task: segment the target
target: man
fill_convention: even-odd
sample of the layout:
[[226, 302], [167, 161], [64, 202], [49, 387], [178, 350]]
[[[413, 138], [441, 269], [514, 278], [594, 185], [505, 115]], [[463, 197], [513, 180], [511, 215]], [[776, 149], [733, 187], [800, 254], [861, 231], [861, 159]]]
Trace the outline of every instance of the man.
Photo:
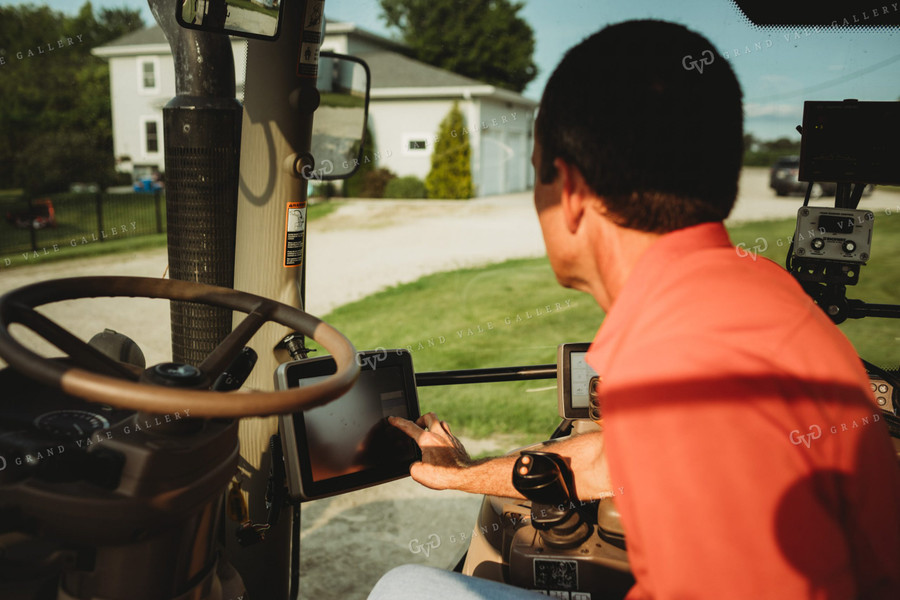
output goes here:
[[[560, 284], [590, 293], [608, 314], [586, 358], [602, 378], [599, 388], [605, 430], [570, 438], [548, 448], [567, 459], [575, 476], [575, 493], [580, 499], [599, 498], [615, 489], [636, 582], [629, 599], [702, 598], [894, 598], [900, 586], [900, 473], [892, 445], [870, 394], [867, 376], [850, 344], [785, 270], [769, 261], [736, 253], [722, 224], [735, 200], [742, 153], [741, 90], [731, 69], [704, 38], [678, 25], [642, 20], [608, 27], [571, 49], [548, 82], [540, 107], [533, 160], [537, 175], [534, 198], [550, 262]], [[515, 456], [472, 462], [444, 421], [429, 413], [417, 422], [392, 421], [421, 445], [423, 461], [412, 466], [411, 476], [428, 487], [518, 497], [510, 481]], [[433, 572], [402, 567], [378, 582], [372, 597], [440, 597], [445, 585], [455, 586], [453, 597], [520, 597], [505, 586], [433, 576]], [[713, 60], [701, 71], [684, 67], [700, 55]]]

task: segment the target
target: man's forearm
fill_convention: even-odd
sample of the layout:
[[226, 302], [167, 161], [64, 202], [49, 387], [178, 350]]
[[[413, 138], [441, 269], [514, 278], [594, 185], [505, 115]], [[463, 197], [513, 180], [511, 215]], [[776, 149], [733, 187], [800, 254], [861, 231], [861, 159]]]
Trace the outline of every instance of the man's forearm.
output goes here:
[[449, 488], [476, 494], [518, 498], [525, 497], [513, 487], [512, 480], [513, 468], [519, 454], [506, 456], [484, 459], [475, 462], [463, 469], [457, 470], [450, 484]]
[[[560, 441], [552, 441], [533, 449], [555, 453], [566, 461], [573, 473], [574, 479], [574, 488], [573, 493], [579, 500], [590, 500], [612, 495], [612, 485], [609, 479], [603, 442], [602, 432], [592, 432], [574, 436]], [[447, 483], [448, 488], [479, 494], [520, 498], [524, 497], [512, 486], [513, 468], [519, 454], [476, 461], [467, 467], [456, 471]]]

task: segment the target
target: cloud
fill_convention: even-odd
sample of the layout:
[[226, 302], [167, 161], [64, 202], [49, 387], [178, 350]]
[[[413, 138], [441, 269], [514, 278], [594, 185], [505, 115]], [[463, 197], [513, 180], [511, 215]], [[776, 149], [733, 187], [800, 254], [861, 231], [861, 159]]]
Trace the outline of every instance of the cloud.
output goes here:
[[744, 105], [744, 110], [746, 118], [795, 118], [802, 119], [803, 109], [802, 104], [772, 104], [748, 103]]
[[795, 84], [795, 79], [784, 75], [774, 74], [769, 74], [761, 76], [759, 79], [762, 83], [776, 85]]

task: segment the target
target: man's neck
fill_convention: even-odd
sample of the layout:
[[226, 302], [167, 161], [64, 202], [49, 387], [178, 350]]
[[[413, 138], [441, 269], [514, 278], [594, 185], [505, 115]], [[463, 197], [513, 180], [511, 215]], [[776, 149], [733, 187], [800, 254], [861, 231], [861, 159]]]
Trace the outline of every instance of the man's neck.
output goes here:
[[621, 292], [636, 265], [649, 248], [658, 240], [661, 234], [644, 232], [621, 227], [604, 218], [599, 225], [602, 235], [602, 242], [593, 246], [599, 279], [591, 284], [591, 293], [603, 310], [608, 312]]

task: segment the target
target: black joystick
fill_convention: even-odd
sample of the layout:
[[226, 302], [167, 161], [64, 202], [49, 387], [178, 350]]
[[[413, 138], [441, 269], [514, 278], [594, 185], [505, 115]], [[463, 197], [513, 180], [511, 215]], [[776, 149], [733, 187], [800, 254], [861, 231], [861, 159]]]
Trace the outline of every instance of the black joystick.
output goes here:
[[513, 486], [528, 499], [532, 502], [531, 518], [533, 527], [540, 531], [541, 537], [546, 544], [558, 548], [570, 548], [579, 546], [591, 533], [591, 529], [584, 520], [572, 501], [572, 472], [561, 457], [553, 453], [534, 451], [524, 451], [516, 461], [513, 472]]

